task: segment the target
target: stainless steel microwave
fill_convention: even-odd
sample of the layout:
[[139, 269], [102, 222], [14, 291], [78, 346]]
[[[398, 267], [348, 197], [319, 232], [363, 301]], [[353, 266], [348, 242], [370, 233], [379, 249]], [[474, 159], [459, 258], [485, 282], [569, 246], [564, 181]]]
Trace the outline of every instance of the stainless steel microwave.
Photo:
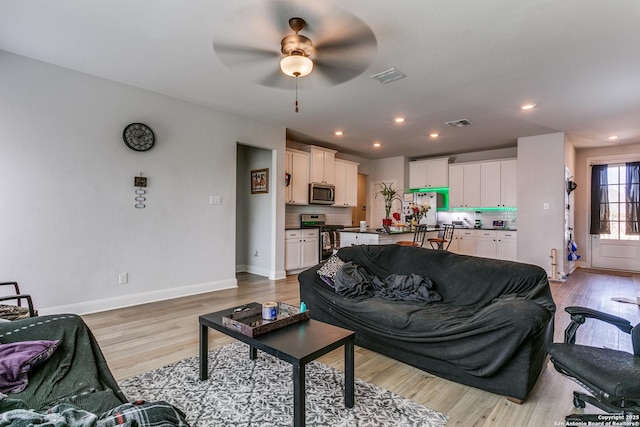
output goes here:
[[333, 205], [335, 201], [335, 185], [316, 183], [309, 183], [309, 203], [314, 204]]

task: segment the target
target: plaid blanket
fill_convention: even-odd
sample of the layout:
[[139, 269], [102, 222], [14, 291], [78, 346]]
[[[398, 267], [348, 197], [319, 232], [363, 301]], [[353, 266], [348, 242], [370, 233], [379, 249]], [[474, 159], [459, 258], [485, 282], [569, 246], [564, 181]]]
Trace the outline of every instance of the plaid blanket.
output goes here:
[[130, 427], [189, 427], [182, 412], [178, 409], [163, 401], [151, 402], [139, 401], [123, 404], [98, 416], [67, 403], [59, 404], [42, 413], [26, 409], [26, 405], [21, 400], [5, 398], [0, 400], [0, 427], [27, 427], [35, 425], [43, 427], [113, 427], [117, 426]]

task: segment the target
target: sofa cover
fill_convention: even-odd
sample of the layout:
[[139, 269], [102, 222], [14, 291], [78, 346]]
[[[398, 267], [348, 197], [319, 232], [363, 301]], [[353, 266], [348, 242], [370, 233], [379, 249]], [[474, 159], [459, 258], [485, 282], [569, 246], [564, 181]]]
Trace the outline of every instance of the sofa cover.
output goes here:
[[394, 245], [361, 245], [339, 249], [337, 255], [341, 260], [354, 263], [381, 279], [393, 274], [408, 275], [415, 274], [431, 280], [435, 291], [441, 295], [442, 301], [425, 303], [393, 301], [376, 296], [356, 299], [341, 296], [318, 276], [321, 263], [299, 274], [300, 299], [308, 306], [311, 318], [356, 331], [356, 344], [396, 359], [447, 379], [523, 401], [534, 384], [546, 360], [545, 340], [552, 341], [555, 307], [544, 268], [528, 264], [461, 255], [444, 251]]
[[[181, 412], [165, 402], [129, 402], [121, 390], [109, 369], [102, 352], [94, 336], [81, 317], [71, 314], [62, 314], [28, 318], [11, 322], [0, 322], [0, 344], [45, 340], [57, 342], [55, 350], [47, 356], [47, 360], [41, 362], [27, 372], [28, 383], [24, 390], [14, 393], [0, 394], [0, 425], [18, 426], [44, 423], [52, 412], [62, 412], [67, 413], [71, 410], [78, 414], [82, 422], [89, 420], [95, 425], [140, 425], [188, 426]], [[97, 423], [91, 414], [98, 416]]]

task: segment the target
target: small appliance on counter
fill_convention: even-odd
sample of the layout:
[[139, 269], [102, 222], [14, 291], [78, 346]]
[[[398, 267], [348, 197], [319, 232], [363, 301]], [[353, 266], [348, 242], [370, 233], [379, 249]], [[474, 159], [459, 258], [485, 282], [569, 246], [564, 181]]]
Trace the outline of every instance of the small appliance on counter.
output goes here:
[[482, 227], [482, 223], [480, 219], [476, 219], [474, 222], [474, 229], [480, 229]]
[[505, 226], [505, 221], [503, 220], [493, 220], [492, 224], [494, 229], [503, 229]]

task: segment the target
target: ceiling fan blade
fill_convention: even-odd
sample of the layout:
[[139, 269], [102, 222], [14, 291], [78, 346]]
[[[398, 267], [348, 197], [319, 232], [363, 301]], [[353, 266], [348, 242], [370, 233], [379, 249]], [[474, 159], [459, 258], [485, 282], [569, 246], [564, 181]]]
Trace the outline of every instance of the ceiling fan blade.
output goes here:
[[359, 48], [375, 49], [377, 45], [377, 41], [373, 32], [368, 28], [362, 28], [355, 34], [346, 34], [337, 38], [332, 38], [332, 39], [319, 42], [316, 46], [317, 50], [321, 53], [336, 53], [340, 51], [345, 51], [350, 49]]
[[221, 59], [225, 63], [230, 65], [268, 59], [278, 58], [282, 56], [281, 53], [273, 50], [265, 49], [233, 44], [218, 43], [214, 43], [213, 48], [215, 52]]
[[334, 61], [316, 60], [315, 65], [315, 69], [332, 83], [336, 85], [352, 79], [363, 73], [368, 67], [369, 63], [365, 62], [344, 62], [339, 65]]
[[290, 89], [294, 88], [292, 79], [283, 75], [279, 69], [280, 68], [276, 68], [265, 77], [255, 82], [261, 85], [269, 87], [273, 87], [286, 89]]

